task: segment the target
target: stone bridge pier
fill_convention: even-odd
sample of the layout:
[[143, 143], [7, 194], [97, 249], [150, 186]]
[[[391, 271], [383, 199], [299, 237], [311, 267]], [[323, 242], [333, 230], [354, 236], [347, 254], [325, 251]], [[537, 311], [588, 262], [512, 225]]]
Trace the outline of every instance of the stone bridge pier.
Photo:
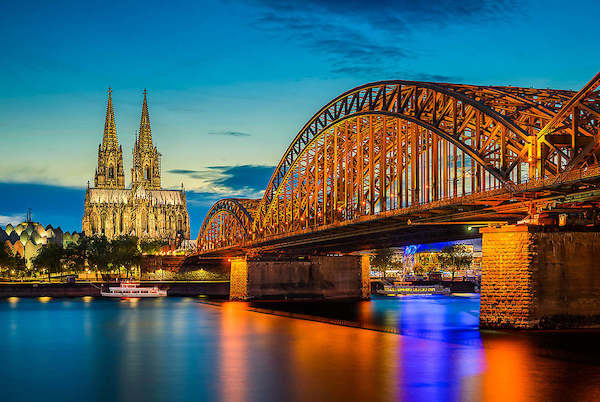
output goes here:
[[600, 324], [600, 232], [581, 231], [523, 225], [513, 225], [496, 228], [482, 228], [482, 272], [480, 328], [574, 328]]
[[231, 259], [230, 292], [230, 300], [272, 299], [276, 300], [299, 299], [324, 300], [343, 299], [370, 299], [369, 265], [369, 256], [349, 256], [318, 256], [292, 257], [284, 259], [280, 257], [275, 258], [263, 257], [256, 259], [243, 257]]

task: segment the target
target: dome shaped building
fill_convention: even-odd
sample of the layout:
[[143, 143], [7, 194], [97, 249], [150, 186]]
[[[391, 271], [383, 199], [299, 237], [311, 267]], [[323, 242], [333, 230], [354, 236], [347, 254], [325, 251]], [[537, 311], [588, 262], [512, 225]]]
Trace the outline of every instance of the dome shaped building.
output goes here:
[[71, 243], [79, 241], [80, 235], [76, 232], [71, 233], [67, 232], [63, 233], [60, 227], [55, 229], [50, 225], [45, 227], [37, 222], [33, 222], [29, 216], [28, 220], [15, 226], [9, 223], [4, 228], [0, 227], [0, 242], [5, 243], [12, 251], [15, 254], [26, 258], [28, 266], [31, 264], [31, 259], [36, 256], [40, 249], [48, 244], [55, 244], [64, 247]]

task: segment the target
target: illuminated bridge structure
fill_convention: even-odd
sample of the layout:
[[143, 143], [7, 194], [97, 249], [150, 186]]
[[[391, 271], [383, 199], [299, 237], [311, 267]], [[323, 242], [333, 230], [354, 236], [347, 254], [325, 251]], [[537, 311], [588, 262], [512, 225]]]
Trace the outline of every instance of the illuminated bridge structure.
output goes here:
[[[382, 81], [359, 86], [329, 101], [303, 126], [284, 153], [260, 200], [224, 199], [213, 204], [200, 230], [196, 257], [231, 258], [231, 298], [240, 299], [274, 296], [287, 298], [289, 294], [318, 290], [317, 297], [339, 296], [352, 286], [360, 290], [362, 297], [368, 297], [369, 257], [355, 255], [361, 251], [402, 245], [483, 237], [481, 326], [534, 327], [569, 316], [568, 322], [600, 322], [599, 281], [580, 278], [597, 278], [598, 245], [600, 237], [600, 73], [579, 91], [404, 81]], [[337, 285], [343, 291], [331, 293]]]
[[[234, 254], [252, 250], [278, 250], [306, 245], [307, 250], [321, 247], [330, 251], [370, 248], [369, 238], [380, 244], [384, 234], [408, 228], [412, 224], [439, 234], [444, 223], [468, 226], [495, 221], [513, 222], [562, 203], [570, 206], [594, 197], [597, 178], [600, 122], [599, 74], [580, 91], [400, 81], [375, 82], [352, 89], [329, 102], [304, 125], [284, 154], [260, 200], [224, 199], [217, 202], [208, 213], [198, 236], [198, 253], [203, 254]], [[414, 243], [414, 228], [405, 241]], [[451, 232], [452, 237], [466, 230], [462, 227]]]

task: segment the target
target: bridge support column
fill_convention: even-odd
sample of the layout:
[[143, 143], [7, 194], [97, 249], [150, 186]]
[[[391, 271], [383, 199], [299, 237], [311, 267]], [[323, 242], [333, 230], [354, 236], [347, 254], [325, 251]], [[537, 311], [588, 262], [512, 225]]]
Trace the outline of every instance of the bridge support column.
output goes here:
[[361, 299], [365, 300], [370, 299], [371, 294], [370, 271], [370, 255], [361, 255], [361, 273], [360, 271], [361, 278]]
[[248, 299], [248, 264], [245, 257], [231, 259], [230, 282], [230, 300], [234, 300], [239, 301]]
[[252, 259], [238, 258], [231, 260], [230, 288], [230, 300], [268, 299], [275, 300], [298, 299], [366, 299], [370, 298], [369, 265], [368, 256], [308, 256], [283, 259], [279, 258], [273, 259], [266, 257], [256, 260]]
[[560, 231], [555, 228], [521, 225], [496, 228], [484, 228], [480, 230], [483, 235], [482, 250], [482, 274], [480, 328], [553, 328], [580, 327], [589, 325], [600, 324], [600, 250], [600, 233], [585, 231]]

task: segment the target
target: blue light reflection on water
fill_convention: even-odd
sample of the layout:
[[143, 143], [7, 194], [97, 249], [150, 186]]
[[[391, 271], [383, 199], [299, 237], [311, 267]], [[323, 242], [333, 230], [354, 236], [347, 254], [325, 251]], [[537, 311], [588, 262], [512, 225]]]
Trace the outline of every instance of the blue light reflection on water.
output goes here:
[[[3, 401], [205, 400], [240, 401], [400, 400], [413, 401], [496, 400], [549, 400], [549, 396], [570, 396], [576, 391], [578, 400], [592, 400], [600, 394], [590, 385], [600, 378], [600, 368], [594, 365], [568, 362], [577, 356], [569, 352], [567, 360], [541, 358], [549, 349], [532, 341], [538, 338], [481, 332], [477, 330], [479, 297], [416, 296], [401, 298], [375, 298], [371, 301], [338, 305], [340, 317], [355, 316], [355, 320], [368, 326], [399, 328], [401, 335], [251, 312], [246, 303], [225, 303], [220, 306], [206, 305], [193, 298], [172, 298], [155, 300], [49, 299], [0, 299], [0, 383]], [[597, 333], [590, 333], [584, 339], [597, 339]]]
[[[403, 394], [403, 400], [421, 400], [450, 401], [463, 399], [460, 391], [465, 391], [461, 384], [464, 379], [481, 373], [485, 367], [483, 345], [478, 327], [479, 321], [479, 298], [474, 295], [468, 297], [426, 296], [408, 296], [399, 300], [377, 300], [377, 305], [381, 304], [385, 311], [395, 312], [394, 323], [396, 327], [401, 329], [402, 338], [401, 357], [402, 368], [401, 389], [412, 391]], [[399, 308], [394, 309], [393, 305], [399, 303]]]

